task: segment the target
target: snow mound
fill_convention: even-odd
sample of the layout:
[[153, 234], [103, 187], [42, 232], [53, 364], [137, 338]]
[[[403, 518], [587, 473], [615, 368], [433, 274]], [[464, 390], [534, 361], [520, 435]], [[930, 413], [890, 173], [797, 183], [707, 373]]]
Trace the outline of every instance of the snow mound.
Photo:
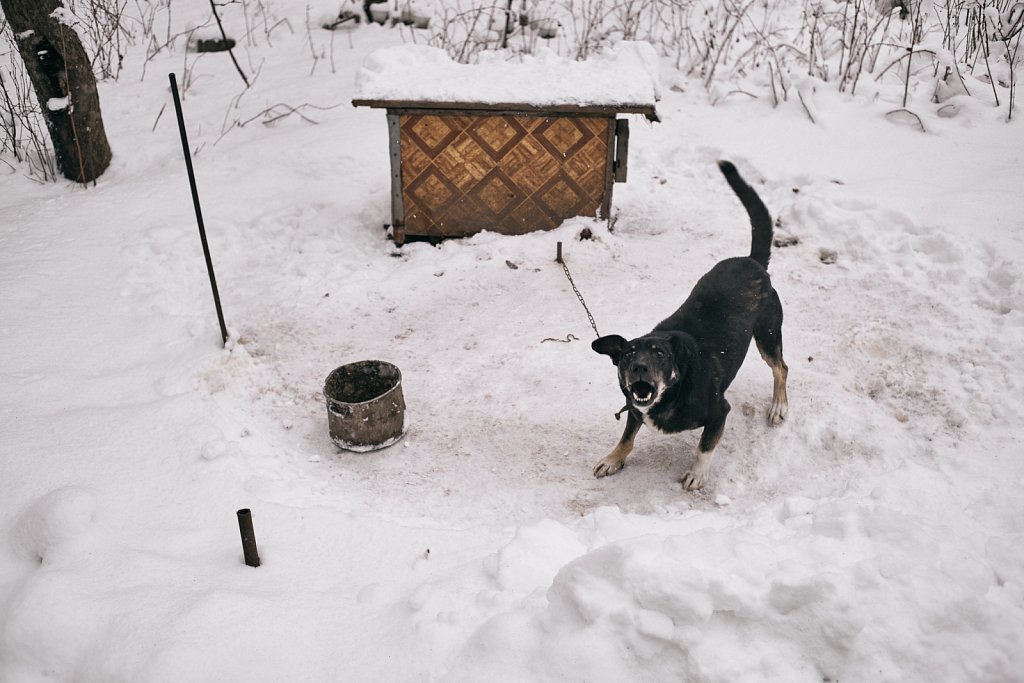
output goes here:
[[90, 489], [79, 486], [66, 486], [43, 495], [22, 512], [15, 522], [11, 536], [11, 541], [17, 552], [27, 558], [34, 559], [42, 563], [46, 562], [51, 551], [71, 540], [89, 527], [94, 519], [96, 510], [96, 497]]
[[[631, 680], [642, 671], [644, 680], [763, 681], [882, 680], [1005, 680], [1024, 660], [1004, 654], [1020, 650], [1020, 624], [999, 606], [1020, 596], [1010, 577], [1016, 573], [1004, 539], [992, 538], [978, 544], [976, 553], [949, 552], [937, 540], [968, 529], [930, 526], [919, 504], [911, 504], [894, 487], [884, 486], [822, 503], [795, 497], [774, 505], [774, 512], [745, 527], [704, 527], [685, 532], [698, 518], [676, 527], [673, 533], [648, 519], [605, 508], [597, 514], [596, 545], [562, 567], [553, 578], [544, 600], [525, 600], [520, 609], [491, 618], [470, 639], [453, 673], [454, 680], [474, 680], [502, 670], [508, 652], [516, 651], [521, 659], [547, 663], [534, 680]], [[524, 582], [555, 544], [570, 554], [574, 546], [563, 530], [537, 527], [528, 543], [519, 537], [498, 555], [508, 563], [509, 548], [517, 548], [517, 565], [504, 568]], [[929, 479], [929, 474], [915, 469], [900, 476]], [[914, 537], [914, 529], [929, 528], [926, 537]], [[524, 555], [531, 547], [539, 554], [531, 560]]]
[[502, 589], [528, 593], [533, 586], [548, 584], [562, 566], [585, 552], [587, 548], [577, 540], [571, 530], [553, 520], [543, 520], [537, 524], [518, 528], [514, 539], [497, 554], [492, 572]]
[[522, 61], [503, 61], [503, 53], [487, 53], [480, 64], [469, 65], [454, 62], [443, 49], [420, 45], [405, 45], [378, 49], [368, 55], [357, 75], [356, 99], [419, 102], [470, 102], [488, 104], [516, 103], [537, 106], [564, 105], [614, 105], [653, 106], [660, 98], [657, 54], [650, 44], [642, 42], [622, 42], [587, 61], [579, 62], [566, 59], [547, 49], [538, 50], [536, 55], [522, 57]]

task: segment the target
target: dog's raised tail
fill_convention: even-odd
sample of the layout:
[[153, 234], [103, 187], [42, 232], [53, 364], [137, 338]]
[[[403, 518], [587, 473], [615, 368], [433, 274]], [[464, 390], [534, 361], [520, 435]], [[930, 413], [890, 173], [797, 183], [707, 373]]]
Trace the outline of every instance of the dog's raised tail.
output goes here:
[[767, 209], [754, 189], [747, 184], [739, 174], [735, 166], [730, 161], [720, 160], [717, 164], [730, 186], [738, 197], [748, 213], [752, 229], [752, 240], [750, 257], [757, 261], [767, 268], [769, 262], [773, 237], [773, 221]]

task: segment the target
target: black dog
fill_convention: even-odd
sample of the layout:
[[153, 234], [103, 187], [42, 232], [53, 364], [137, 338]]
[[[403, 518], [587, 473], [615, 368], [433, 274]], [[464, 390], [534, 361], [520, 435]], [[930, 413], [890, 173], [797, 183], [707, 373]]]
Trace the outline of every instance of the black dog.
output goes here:
[[643, 423], [661, 432], [673, 433], [703, 427], [696, 463], [681, 477], [684, 490], [699, 489], [706, 483], [710, 464], [731, 406], [723, 395], [740, 368], [752, 338], [774, 374], [773, 400], [768, 415], [769, 422], [776, 425], [785, 418], [788, 407], [786, 387], [788, 368], [783, 359], [781, 328], [783, 317], [782, 305], [767, 272], [773, 236], [772, 218], [754, 190], [740, 176], [732, 162], [720, 161], [718, 166], [748, 212], [753, 230], [750, 256], [722, 260], [699, 280], [688, 298], [674, 314], [656, 326], [652, 332], [629, 342], [618, 334], [601, 337], [591, 344], [595, 351], [609, 356], [617, 367], [620, 386], [627, 400], [628, 414], [624, 433], [612, 452], [595, 466], [594, 475], [600, 478], [618, 472], [631, 451], [636, 434]]

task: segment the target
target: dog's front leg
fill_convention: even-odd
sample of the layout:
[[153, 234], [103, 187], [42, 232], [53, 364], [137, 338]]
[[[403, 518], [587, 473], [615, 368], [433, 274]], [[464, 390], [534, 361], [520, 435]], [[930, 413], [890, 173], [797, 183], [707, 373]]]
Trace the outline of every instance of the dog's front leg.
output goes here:
[[709, 468], [714, 455], [714, 450], [722, 436], [727, 415], [731, 407], [723, 398], [721, 404], [721, 411], [719, 416], [709, 421], [704, 427], [699, 444], [699, 451], [695, 461], [691, 467], [681, 478], [682, 488], [687, 491], [700, 489], [704, 486], [708, 478]]
[[633, 410], [629, 410], [627, 415], [625, 428], [621, 438], [611, 453], [598, 463], [594, 470], [594, 475], [599, 478], [617, 473], [623, 466], [626, 458], [633, 448], [633, 441], [642, 424], [641, 420], [637, 417]]

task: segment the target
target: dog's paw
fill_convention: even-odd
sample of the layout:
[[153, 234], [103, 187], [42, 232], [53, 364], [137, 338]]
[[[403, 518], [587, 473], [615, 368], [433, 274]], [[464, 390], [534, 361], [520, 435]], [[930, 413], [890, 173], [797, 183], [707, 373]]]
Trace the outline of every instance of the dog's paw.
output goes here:
[[768, 421], [770, 425], [777, 425], [783, 422], [788, 412], [788, 403], [773, 403], [768, 413]]
[[618, 472], [622, 469], [624, 464], [623, 460], [613, 456], [608, 456], [598, 463], [594, 470], [594, 476], [600, 478], [614, 474]]
[[706, 472], [701, 472], [690, 470], [685, 473], [680, 480], [683, 490], [690, 491], [701, 489], [705, 485], [707, 476]]

